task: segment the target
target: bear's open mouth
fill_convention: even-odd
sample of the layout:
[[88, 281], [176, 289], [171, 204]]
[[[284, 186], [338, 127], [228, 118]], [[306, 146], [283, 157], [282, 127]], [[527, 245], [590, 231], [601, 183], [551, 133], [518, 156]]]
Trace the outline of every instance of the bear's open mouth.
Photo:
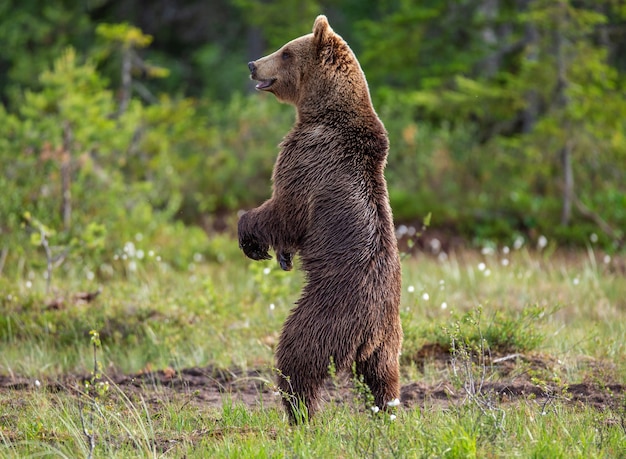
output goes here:
[[258, 90], [265, 90], [271, 87], [276, 80], [276, 78], [272, 78], [272, 79], [263, 80], [259, 80], [260, 82], [254, 87]]

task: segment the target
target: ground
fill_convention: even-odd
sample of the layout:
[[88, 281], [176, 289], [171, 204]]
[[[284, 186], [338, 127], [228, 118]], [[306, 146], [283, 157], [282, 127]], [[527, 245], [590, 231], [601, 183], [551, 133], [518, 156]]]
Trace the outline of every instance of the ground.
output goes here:
[[[498, 401], [504, 403], [513, 403], [523, 400], [531, 400], [539, 405], [548, 406], [553, 401], [574, 405], [588, 405], [598, 409], [617, 408], [623, 405], [626, 395], [626, 385], [616, 382], [609, 375], [611, 371], [609, 363], [590, 359], [582, 359], [578, 364], [590, 366], [589, 381], [566, 385], [555, 382], [537, 382], [531, 375], [551, 369], [560, 364], [551, 356], [513, 354], [492, 358], [488, 365], [488, 372], [495, 376], [476, 382], [478, 387], [473, 394], [464, 388], [444, 379], [431, 383], [416, 381], [405, 383], [401, 390], [401, 401], [404, 408], [425, 407], [435, 404], [452, 404], [461, 403], [473, 395], [481, 397], [485, 401]], [[280, 400], [273, 387], [271, 371], [267, 369], [258, 370], [222, 369], [209, 366], [183, 369], [179, 371], [170, 369], [132, 374], [116, 374], [106, 375], [102, 378], [117, 386], [130, 397], [141, 394], [147, 401], [155, 401], [183, 396], [189, 397], [188, 402], [207, 408], [222, 408], [226, 395], [235, 402], [239, 402], [250, 408], [276, 406]], [[0, 376], [0, 391], [7, 395], [12, 392], [18, 398], [30, 391], [46, 389], [51, 392], [76, 391], [82, 381], [89, 379], [89, 375], [69, 374], [55, 380], [39, 381], [22, 377]], [[351, 399], [353, 392], [353, 385], [346, 376], [326, 385], [325, 400], [341, 401]], [[424, 346], [425, 361], [417, 361], [418, 366], [426, 363], [443, 368], [450, 365], [450, 355], [436, 346]]]
[[[294, 429], [287, 424], [272, 382], [276, 379], [271, 367], [279, 330], [302, 284], [298, 271], [285, 273], [271, 261], [266, 264], [249, 263], [235, 250], [223, 258], [229, 263], [197, 262], [185, 272], [171, 270], [153, 260], [133, 260], [143, 270], [98, 284], [70, 273], [54, 278], [51, 294], [44, 296], [45, 278], [0, 282], [4, 339], [0, 357], [0, 457], [89, 457], [91, 439], [95, 439], [94, 457], [266, 457], [295, 456], [312, 457], [622, 457], [626, 442], [625, 338], [626, 290], [623, 274], [624, 256], [592, 247], [585, 253], [538, 251], [515, 244], [508, 247], [487, 246], [478, 251], [458, 250], [440, 234], [412, 256], [403, 256], [402, 319], [405, 335], [401, 360], [402, 404], [397, 413], [374, 413], [364, 406], [349, 377], [331, 379], [325, 387], [323, 410], [310, 426]], [[96, 358], [102, 382], [86, 390]]]

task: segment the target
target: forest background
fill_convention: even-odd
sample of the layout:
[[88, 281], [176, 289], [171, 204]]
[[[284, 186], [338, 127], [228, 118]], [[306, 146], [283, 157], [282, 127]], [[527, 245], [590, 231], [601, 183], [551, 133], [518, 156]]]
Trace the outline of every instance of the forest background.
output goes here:
[[600, 245], [608, 252], [622, 250], [626, 225], [626, 2], [619, 0], [400, 0], [276, 1], [70, 0], [51, 2], [4, 0], [0, 6], [0, 273], [18, 275], [74, 257], [91, 275], [105, 276], [113, 253], [120, 255], [130, 240], [157, 248], [174, 265], [184, 267], [198, 252], [209, 257], [215, 252], [205, 232], [235, 231], [238, 211], [258, 205], [270, 195], [270, 173], [280, 141], [294, 120], [293, 108], [277, 103], [271, 95], [255, 93], [248, 76], [247, 62], [268, 53], [289, 40], [309, 32], [316, 15], [323, 12], [356, 53], [367, 76], [374, 103], [389, 132], [391, 148], [386, 174], [396, 223], [419, 227], [429, 214], [431, 229], [480, 245], [516, 241], [564, 246]]

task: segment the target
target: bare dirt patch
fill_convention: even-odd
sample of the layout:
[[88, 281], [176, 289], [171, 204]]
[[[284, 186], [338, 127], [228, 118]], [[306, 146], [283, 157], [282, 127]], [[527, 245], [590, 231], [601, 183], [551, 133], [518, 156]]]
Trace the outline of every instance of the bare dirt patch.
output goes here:
[[[221, 408], [226, 398], [253, 408], [262, 406], [266, 407], [278, 405], [280, 399], [273, 386], [273, 376], [270, 369], [257, 370], [223, 369], [209, 366], [173, 370], [146, 371], [134, 374], [108, 374], [102, 377], [132, 399], [140, 395], [149, 402], [184, 398], [186, 402], [209, 408]], [[513, 403], [525, 400], [531, 400], [539, 404], [547, 404], [555, 400], [573, 406], [587, 405], [598, 409], [624, 408], [626, 399], [626, 385], [614, 381], [602, 362], [589, 361], [589, 369], [598, 371], [584, 381], [574, 384], [540, 381], [534, 376], [559, 364], [557, 360], [549, 356], [512, 354], [508, 356], [492, 357], [489, 370], [489, 377], [481, 382], [475, 395], [485, 396], [502, 403]], [[442, 380], [433, 384], [426, 384], [419, 381], [409, 382], [402, 386], [401, 399], [403, 406], [410, 408], [463, 403], [468, 397], [468, 392], [462, 384]], [[38, 390], [46, 390], [50, 392], [79, 392], [83, 382], [91, 376], [80, 374], [68, 374], [58, 378], [37, 380], [33, 378], [0, 375], [0, 392], [24, 392]], [[340, 402], [353, 397], [352, 385], [348, 377], [341, 377], [335, 382], [328, 382], [326, 389], [326, 399]], [[437, 365], [449, 365], [449, 355], [439, 349], [425, 349], [422, 356]], [[18, 394], [16, 401], [22, 399]]]

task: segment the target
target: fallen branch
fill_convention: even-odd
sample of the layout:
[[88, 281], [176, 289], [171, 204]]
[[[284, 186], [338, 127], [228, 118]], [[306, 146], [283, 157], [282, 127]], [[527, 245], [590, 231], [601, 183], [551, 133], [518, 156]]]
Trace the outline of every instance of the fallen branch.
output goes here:
[[510, 360], [520, 358], [518, 357], [522, 357], [522, 354], [518, 353], [513, 353], [515, 354], [510, 354], [493, 360], [492, 363], [499, 363]]

